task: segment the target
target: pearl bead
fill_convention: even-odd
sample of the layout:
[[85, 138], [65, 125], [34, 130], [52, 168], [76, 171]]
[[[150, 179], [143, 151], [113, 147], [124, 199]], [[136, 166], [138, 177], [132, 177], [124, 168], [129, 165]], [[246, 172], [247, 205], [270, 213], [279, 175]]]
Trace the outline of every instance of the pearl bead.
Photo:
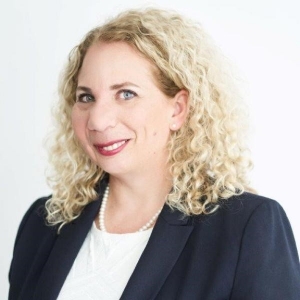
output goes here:
[[[109, 186], [107, 186], [103, 196], [102, 203], [99, 212], [99, 227], [101, 231], [106, 232], [107, 232], [106, 229], [104, 221], [105, 209], [106, 207], [109, 194]], [[150, 228], [153, 224], [159, 215], [162, 209], [161, 207], [150, 220], [136, 232], [139, 232], [144, 231]]]

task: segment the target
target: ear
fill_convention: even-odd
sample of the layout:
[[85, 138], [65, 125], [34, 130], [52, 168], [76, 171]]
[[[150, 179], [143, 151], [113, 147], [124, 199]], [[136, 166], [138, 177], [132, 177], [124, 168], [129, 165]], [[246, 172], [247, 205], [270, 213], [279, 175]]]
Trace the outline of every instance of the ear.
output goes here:
[[187, 91], [183, 89], [176, 94], [172, 100], [173, 112], [173, 113], [170, 120], [170, 128], [172, 131], [176, 131], [181, 128], [185, 121], [188, 113], [188, 102], [189, 96], [188, 91]]

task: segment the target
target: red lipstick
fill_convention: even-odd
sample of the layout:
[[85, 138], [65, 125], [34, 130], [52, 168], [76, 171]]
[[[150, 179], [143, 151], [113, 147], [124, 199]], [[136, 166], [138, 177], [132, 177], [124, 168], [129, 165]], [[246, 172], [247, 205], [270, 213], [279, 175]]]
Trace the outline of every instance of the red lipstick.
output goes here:
[[99, 153], [104, 156], [112, 156], [122, 151], [126, 146], [129, 140], [115, 140], [107, 143], [99, 144], [95, 144], [94, 146]]

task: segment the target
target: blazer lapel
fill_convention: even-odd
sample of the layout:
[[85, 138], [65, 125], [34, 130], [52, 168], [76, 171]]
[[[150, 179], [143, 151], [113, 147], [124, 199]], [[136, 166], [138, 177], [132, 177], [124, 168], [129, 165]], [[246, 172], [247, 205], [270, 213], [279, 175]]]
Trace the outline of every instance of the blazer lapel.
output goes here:
[[172, 211], [166, 204], [158, 219], [148, 243], [134, 271], [129, 280], [120, 300], [145, 299], [154, 299], [161, 288], [168, 275], [172, 269], [184, 247], [193, 228], [193, 226], [188, 224], [188, 218], [183, 219], [183, 215], [178, 211]]
[[[121, 300], [144, 299], [154, 299], [177, 260], [186, 243], [193, 228], [188, 222], [188, 218], [183, 219], [183, 215], [178, 211], [172, 211], [166, 204], [158, 219], [151, 235], [148, 243], [120, 299]], [[107, 184], [107, 180], [102, 180], [99, 190], [99, 199], [90, 203], [84, 210], [78, 219], [71, 223], [64, 226], [60, 234], [56, 240], [50, 255], [44, 266], [32, 300], [56, 300], [60, 291], [78, 253], [90, 229], [98, 211], [101, 203], [102, 195]]]
[[37, 287], [32, 300], [53, 300], [57, 299], [59, 293], [78, 253], [84, 241], [86, 236], [90, 229], [99, 209], [103, 191], [104, 182], [101, 186], [101, 192], [99, 192], [99, 197], [98, 201], [94, 201], [88, 204], [78, 219], [64, 226], [57, 238], [50, 255], [44, 267], [38, 282]]

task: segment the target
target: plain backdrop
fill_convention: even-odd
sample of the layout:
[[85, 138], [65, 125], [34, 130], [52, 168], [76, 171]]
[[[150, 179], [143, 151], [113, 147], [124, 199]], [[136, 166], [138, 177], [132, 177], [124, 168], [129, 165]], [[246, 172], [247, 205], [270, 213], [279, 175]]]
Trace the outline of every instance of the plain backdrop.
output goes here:
[[200, 22], [213, 37], [215, 41], [239, 71], [244, 81], [243, 87], [251, 118], [251, 127], [250, 146], [255, 167], [251, 174], [252, 184], [260, 194], [277, 200], [285, 209], [292, 225], [297, 243], [300, 249], [299, 193], [300, 147], [299, 139], [300, 121], [299, 97], [300, 41], [299, 0], [278, 1], [258, 0], [247, 1], [235, 0], [170, 0], [161, 0], [156, 2], [111, 0], [109, 1], [81, 0], [15, 0], [7, 1], [1, 0], [0, 7], [0, 86], [0, 114], [1, 146], [0, 166], [1, 204], [0, 226], [1, 230], [0, 283], [0, 299], [7, 299], [8, 284], [7, 275], [12, 253], [14, 240], [19, 223], [28, 206], [37, 198], [51, 193], [46, 183], [44, 173], [47, 163], [46, 153], [43, 147], [44, 138], [51, 127], [50, 108], [56, 97], [58, 76], [69, 52], [89, 29], [125, 8], [149, 5], [176, 10]]

